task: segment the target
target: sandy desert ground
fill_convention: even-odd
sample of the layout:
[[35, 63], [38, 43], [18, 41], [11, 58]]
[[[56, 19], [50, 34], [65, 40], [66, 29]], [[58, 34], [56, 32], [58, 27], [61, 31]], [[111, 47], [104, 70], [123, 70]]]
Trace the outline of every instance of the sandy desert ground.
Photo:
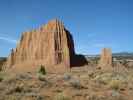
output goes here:
[[57, 74], [43, 73], [43, 71], [39, 72], [37, 71], [33, 73], [32, 72], [24, 73], [13, 73], [1, 72], [0, 75], [0, 100], [133, 100], [133, 69], [131, 68], [127, 68], [123, 67], [123, 69], [119, 70], [119, 68], [115, 68], [112, 70], [104, 70], [98, 69], [94, 66], [87, 65], [85, 66], [72, 68], [70, 71], [63, 74]]

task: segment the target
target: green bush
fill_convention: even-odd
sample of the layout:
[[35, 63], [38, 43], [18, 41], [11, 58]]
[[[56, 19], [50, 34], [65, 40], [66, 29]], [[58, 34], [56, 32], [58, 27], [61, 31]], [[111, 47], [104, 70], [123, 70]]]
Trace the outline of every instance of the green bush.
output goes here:
[[39, 71], [37, 72], [43, 75], [46, 75], [46, 71], [44, 66], [41, 65]]

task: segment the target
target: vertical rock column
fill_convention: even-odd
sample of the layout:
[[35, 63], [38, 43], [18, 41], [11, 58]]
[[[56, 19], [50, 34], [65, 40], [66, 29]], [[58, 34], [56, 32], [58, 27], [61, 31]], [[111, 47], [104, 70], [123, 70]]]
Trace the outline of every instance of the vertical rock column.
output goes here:
[[112, 54], [111, 49], [107, 48], [104, 48], [102, 51], [100, 58], [99, 65], [101, 68], [105, 69], [106, 67], [106, 69], [112, 66]]

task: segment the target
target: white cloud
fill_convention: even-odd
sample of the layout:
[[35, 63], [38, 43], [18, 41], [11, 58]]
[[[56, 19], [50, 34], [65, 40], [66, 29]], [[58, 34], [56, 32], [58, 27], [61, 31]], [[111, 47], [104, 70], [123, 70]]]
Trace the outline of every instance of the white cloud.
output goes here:
[[15, 43], [16, 45], [17, 41], [17, 40], [7, 37], [0, 36], [0, 40], [1, 40], [11, 43]]

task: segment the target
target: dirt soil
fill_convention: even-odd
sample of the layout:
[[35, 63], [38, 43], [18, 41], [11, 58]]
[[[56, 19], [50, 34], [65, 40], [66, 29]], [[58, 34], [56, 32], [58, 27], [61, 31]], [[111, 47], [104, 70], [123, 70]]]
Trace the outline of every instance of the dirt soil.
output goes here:
[[84, 66], [82, 67], [77, 68], [79, 67], [72, 68], [70, 72], [67, 72], [63, 74], [51, 74], [46, 72], [46, 75], [37, 72], [31, 73], [32, 72], [22, 73], [11, 73], [1, 72], [0, 75], [0, 100], [133, 100], [133, 70], [128, 70], [122, 71], [114, 70], [110, 71], [97, 69], [93, 67], [88, 66]]

